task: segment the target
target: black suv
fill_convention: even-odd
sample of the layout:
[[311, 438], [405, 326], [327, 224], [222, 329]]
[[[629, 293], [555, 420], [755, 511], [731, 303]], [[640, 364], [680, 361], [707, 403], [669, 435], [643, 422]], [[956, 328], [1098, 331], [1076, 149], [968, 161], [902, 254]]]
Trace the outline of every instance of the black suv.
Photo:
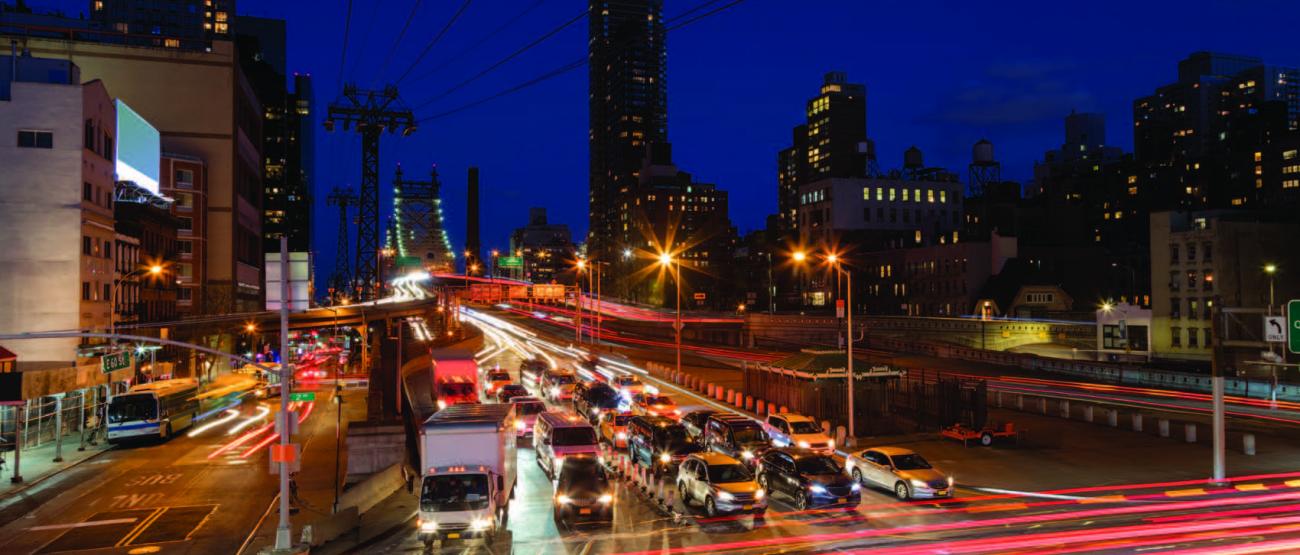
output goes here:
[[660, 416], [638, 416], [629, 420], [627, 428], [628, 437], [627, 444], [629, 456], [634, 464], [639, 464], [651, 469], [656, 475], [672, 471], [690, 454], [702, 451], [702, 447], [690, 437], [683, 425], [669, 418]]
[[771, 494], [781, 493], [793, 500], [796, 507], [801, 510], [816, 506], [833, 506], [856, 507], [861, 501], [860, 486], [852, 478], [846, 475], [843, 468], [832, 456], [798, 449], [783, 448], [770, 450], [761, 456], [757, 473], [760, 485]]
[[575, 412], [584, 417], [594, 425], [599, 423], [601, 411], [617, 410], [620, 402], [620, 396], [615, 389], [603, 383], [588, 383], [579, 381], [575, 386], [572, 403]]
[[719, 412], [712, 410], [697, 410], [686, 414], [682, 417], [681, 422], [685, 427], [690, 437], [698, 442], [703, 442], [703, 433], [709, 417]]
[[572, 522], [582, 520], [613, 521], [615, 487], [610, 482], [603, 465], [596, 456], [584, 455], [572, 455], [564, 458], [556, 477], [554, 503], [554, 517], [557, 523]]
[[731, 457], [753, 467], [758, 457], [771, 447], [770, 438], [759, 423], [746, 417], [728, 413], [719, 413], [710, 416], [705, 426], [703, 443], [708, 449]]

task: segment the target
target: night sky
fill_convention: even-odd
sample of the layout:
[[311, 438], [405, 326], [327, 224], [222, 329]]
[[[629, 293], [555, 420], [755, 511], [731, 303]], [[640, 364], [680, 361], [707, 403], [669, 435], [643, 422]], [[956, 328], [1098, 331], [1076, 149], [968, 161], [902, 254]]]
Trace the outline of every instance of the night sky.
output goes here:
[[[1131, 150], [1131, 101], [1176, 78], [1176, 62], [1197, 49], [1262, 56], [1269, 64], [1300, 65], [1294, 26], [1300, 3], [1292, 1], [1062, 2], [982, 2], [749, 0], [668, 35], [669, 134], [679, 167], [731, 193], [731, 218], [742, 233], [760, 227], [776, 205], [775, 152], [789, 144], [791, 127], [803, 121], [804, 102], [816, 93], [824, 72], [839, 69], [868, 89], [868, 128], [885, 169], [901, 166], [902, 150], [914, 144], [924, 151], [927, 164], [945, 166], [965, 176], [971, 145], [983, 136], [993, 141], [1006, 178], [1027, 180], [1035, 160], [1062, 142], [1062, 119], [1072, 109], [1106, 113], [1109, 143]], [[547, 207], [552, 220], [569, 224], [578, 239], [587, 230], [587, 74], [585, 66], [519, 92], [422, 125], [412, 138], [385, 137], [381, 154], [384, 206], [390, 206], [393, 163], [401, 162], [409, 175], [422, 175], [436, 162], [442, 178], [446, 217], [457, 251], [464, 243], [465, 168], [476, 164], [482, 170], [484, 249], [507, 247], [509, 231], [525, 223], [529, 206]], [[410, 106], [423, 104], [586, 9], [583, 0], [476, 0], [399, 86]], [[375, 87], [402, 74], [464, 0], [425, 0], [391, 60], [385, 62], [415, 0], [355, 1], [343, 80]], [[314, 76], [320, 113], [337, 92], [345, 0], [239, 0], [240, 13], [288, 20], [290, 69]], [[425, 118], [483, 98], [586, 56], [585, 17], [542, 44], [485, 76], [417, 110]], [[359, 136], [321, 131], [318, 137], [317, 195], [314, 243], [319, 254], [318, 277], [326, 277], [332, 268], [337, 219], [323, 199], [332, 186], [359, 182]], [[85, 1], [37, 1], [31, 4], [59, 7], [74, 15], [85, 9]], [[697, 5], [701, 0], [667, 0], [667, 19]], [[527, 8], [528, 12], [486, 42], [482, 40]]]

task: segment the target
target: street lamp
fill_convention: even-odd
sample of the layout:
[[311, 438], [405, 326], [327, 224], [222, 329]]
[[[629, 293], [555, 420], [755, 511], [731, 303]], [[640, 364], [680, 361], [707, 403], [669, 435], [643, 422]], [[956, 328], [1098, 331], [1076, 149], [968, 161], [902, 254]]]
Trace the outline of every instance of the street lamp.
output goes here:
[[[1275, 275], [1278, 269], [1277, 265], [1273, 263], [1266, 263], [1263, 268], [1264, 273], [1268, 276], [1269, 284], [1268, 316], [1273, 316], [1274, 304], [1274, 285]], [[1275, 408], [1276, 404], [1276, 396], [1278, 381], [1278, 371], [1276, 365], [1271, 365], [1272, 371], [1271, 406]], [[1269, 343], [1269, 351], [1274, 355], [1273, 361], [1277, 361], [1276, 343]]]
[[681, 332], [682, 328], [681, 313], [681, 291], [680, 268], [680, 260], [675, 258], [670, 252], [666, 251], [660, 254], [658, 258], [660, 265], [668, 268], [673, 275], [676, 286], [676, 308], [674, 324], [675, 336], [675, 348], [676, 370], [680, 375], [681, 369]]
[[110, 313], [109, 334], [115, 334], [115, 329], [118, 291], [121, 285], [129, 278], [139, 275], [147, 274], [154, 278], [161, 276], [164, 271], [164, 267], [159, 264], [153, 264], [146, 267], [142, 267], [132, 271], [115, 280], [110, 292]]
[[837, 277], [842, 274], [846, 283], [846, 328], [847, 340], [846, 344], [847, 372], [846, 378], [848, 402], [848, 436], [851, 438], [855, 437], [855, 414], [853, 342], [854, 341], [852, 325], [852, 297], [851, 272], [845, 268], [837, 254], [831, 253], [826, 256], [827, 261], [837, 272]]

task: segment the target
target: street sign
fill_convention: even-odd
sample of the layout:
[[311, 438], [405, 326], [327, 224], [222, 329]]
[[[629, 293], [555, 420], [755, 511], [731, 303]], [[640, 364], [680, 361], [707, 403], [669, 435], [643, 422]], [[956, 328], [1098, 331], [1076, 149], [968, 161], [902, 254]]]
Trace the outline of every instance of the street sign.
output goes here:
[[502, 256], [497, 258], [496, 266], [502, 268], [523, 268], [523, 261], [522, 257], [512, 256]]
[[1266, 342], [1273, 343], [1285, 343], [1287, 338], [1287, 325], [1286, 318], [1282, 316], [1266, 316], [1264, 319], [1264, 337]]
[[1291, 353], [1300, 354], [1300, 300], [1290, 300], [1287, 305], [1288, 337], [1288, 349]]
[[281, 463], [286, 463], [291, 474], [301, 471], [301, 448], [299, 444], [293, 443], [286, 445], [282, 445], [277, 442], [267, 447], [271, 455], [268, 459], [270, 474], [275, 475], [279, 474]]
[[101, 369], [104, 374], [109, 374], [115, 371], [125, 369], [131, 367], [131, 354], [128, 350], [115, 353], [107, 354], [101, 357]]
[[707, 299], [706, 293], [701, 292], [697, 292], [693, 294], [693, 299], [697, 301], [703, 301]]
[[291, 392], [289, 399], [292, 402], [310, 402], [315, 401], [315, 392]]

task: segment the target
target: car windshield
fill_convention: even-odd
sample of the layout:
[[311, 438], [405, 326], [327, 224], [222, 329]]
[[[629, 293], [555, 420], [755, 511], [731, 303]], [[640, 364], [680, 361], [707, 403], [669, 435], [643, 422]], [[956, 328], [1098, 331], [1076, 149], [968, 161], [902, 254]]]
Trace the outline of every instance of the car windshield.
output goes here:
[[767, 435], [762, 429], [755, 427], [742, 427], [734, 430], [733, 435], [734, 439], [737, 444], [741, 444], [764, 443], [768, 441]]
[[812, 475], [827, 474], [837, 474], [843, 471], [835, 460], [827, 456], [811, 456], [802, 458], [796, 460], [796, 467], [799, 473]]
[[576, 382], [573, 376], [568, 374], [557, 374], [559, 375], [554, 375], [549, 379], [553, 384], [560, 385], [572, 384]]
[[108, 408], [108, 419], [110, 423], [117, 423], [153, 419], [157, 418], [157, 402], [151, 394], [131, 394], [112, 398]]
[[631, 376], [623, 376], [615, 378], [614, 383], [620, 386], [624, 386], [639, 385], [640, 381], [636, 378]]
[[747, 482], [753, 479], [751, 474], [745, 465], [735, 464], [708, 465], [708, 476], [709, 482], [714, 484], [721, 483]]
[[596, 459], [587, 457], [572, 457], [565, 459], [557, 481], [557, 491], [563, 492], [580, 491], [591, 491], [602, 492], [609, 489], [608, 480], [603, 467]]
[[899, 470], [911, 470], [930, 469], [931, 465], [919, 454], [912, 453], [908, 454], [895, 455], [891, 457], [895, 468]]
[[629, 414], [619, 414], [612, 416], [612, 425], [618, 427], [626, 427], [629, 421], [633, 416]]
[[492, 372], [488, 375], [490, 381], [510, 381], [511, 378], [508, 372], [502, 371], [497, 372]]
[[522, 385], [514, 384], [508, 384], [502, 387], [502, 392], [512, 393], [522, 395], [526, 395], [526, 389]]
[[425, 511], [458, 511], [487, 509], [488, 505], [488, 476], [481, 474], [473, 475], [438, 475], [426, 477], [423, 482], [421, 494], [421, 509]]
[[674, 425], [658, 429], [655, 434], [655, 440], [657, 444], [670, 451], [676, 452], [694, 443], [689, 437], [685, 428], [679, 425]]
[[529, 402], [525, 402], [515, 403], [517, 414], [521, 416], [529, 416], [539, 414], [547, 410], [543, 402], [531, 401]]
[[560, 446], [593, 445], [597, 443], [595, 432], [591, 427], [585, 426], [576, 426], [572, 427], [555, 428], [552, 434], [552, 444]]
[[666, 396], [658, 395], [660, 396], [654, 396], [652, 395], [643, 397], [644, 404], [649, 405], [671, 405], [672, 401]]
[[794, 421], [789, 423], [792, 433], [797, 434], [812, 434], [821, 433], [823, 430], [811, 421]]
[[618, 393], [613, 389], [607, 386], [601, 385], [591, 387], [587, 394], [588, 398], [593, 405], [603, 408], [615, 408], [618, 404], [620, 399]]
[[439, 388], [441, 395], [450, 396], [463, 396], [475, 394], [473, 384], [457, 382], [458, 383], [444, 383], [439, 386]]

